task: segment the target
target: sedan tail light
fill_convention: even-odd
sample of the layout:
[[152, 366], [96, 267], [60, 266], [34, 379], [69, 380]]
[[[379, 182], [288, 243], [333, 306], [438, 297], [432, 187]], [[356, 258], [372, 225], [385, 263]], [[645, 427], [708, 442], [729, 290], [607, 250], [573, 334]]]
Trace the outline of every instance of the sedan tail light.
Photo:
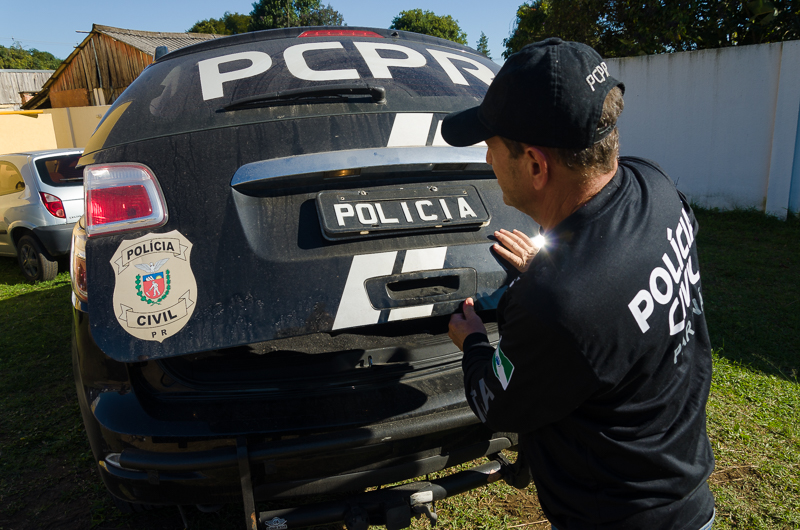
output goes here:
[[49, 212], [54, 216], [60, 218], [65, 218], [65, 211], [61, 199], [58, 197], [48, 193], [40, 192], [41, 197], [44, 205]]
[[84, 170], [85, 212], [86, 231], [89, 236], [158, 227], [167, 222], [167, 210], [162, 191], [152, 171], [146, 166], [137, 164], [119, 163], [120, 164], [89, 165]]

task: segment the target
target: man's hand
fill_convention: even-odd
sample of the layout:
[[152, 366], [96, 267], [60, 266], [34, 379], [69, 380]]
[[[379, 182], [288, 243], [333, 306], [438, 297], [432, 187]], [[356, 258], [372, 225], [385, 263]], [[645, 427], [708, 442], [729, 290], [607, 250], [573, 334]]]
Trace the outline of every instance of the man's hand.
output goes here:
[[493, 233], [501, 244], [494, 244], [493, 247], [498, 254], [516, 268], [519, 272], [525, 272], [529, 267], [532, 260], [541, 248], [541, 245], [537, 245], [534, 241], [521, 231], [515, 229], [512, 232], [502, 229]]
[[459, 349], [463, 351], [463, 345], [464, 341], [470, 334], [478, 332], [486, 334], [486, 329], [480, 317], [475, 313], [474, 302], [472, 298], [467, 298], [463, 304], [463, 313], [456, 313], [451, 316], [449, 326], [449, 336], [453, 342]]

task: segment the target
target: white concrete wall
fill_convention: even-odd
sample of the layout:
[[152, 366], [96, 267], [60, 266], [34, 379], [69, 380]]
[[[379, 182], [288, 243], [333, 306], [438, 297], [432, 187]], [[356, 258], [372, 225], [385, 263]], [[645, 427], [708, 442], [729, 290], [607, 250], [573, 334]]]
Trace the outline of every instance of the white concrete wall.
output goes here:
[[626, 84], [625, 109], [619, 122], [622, 154], [647, 157], [658, 162], [691, 200], [703, 206], [725, 208], [752, 207], [784, 218], [788, 210], [797, 212], [800, 207], [800, 40], [781, 43], [607, 60], [612, 74]]

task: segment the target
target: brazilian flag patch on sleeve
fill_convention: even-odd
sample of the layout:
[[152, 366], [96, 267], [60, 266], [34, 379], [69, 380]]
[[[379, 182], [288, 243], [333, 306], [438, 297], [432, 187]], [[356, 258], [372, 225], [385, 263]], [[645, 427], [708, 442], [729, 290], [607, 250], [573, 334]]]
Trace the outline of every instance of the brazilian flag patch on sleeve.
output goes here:
[[503, 353], [499, 344], [494, 353], [492, 361], [492, 366], [494, 374], [501, 384], [504, 390], [506, 390], [509, 384], [514, 371], [514, 366], [508, 358]]

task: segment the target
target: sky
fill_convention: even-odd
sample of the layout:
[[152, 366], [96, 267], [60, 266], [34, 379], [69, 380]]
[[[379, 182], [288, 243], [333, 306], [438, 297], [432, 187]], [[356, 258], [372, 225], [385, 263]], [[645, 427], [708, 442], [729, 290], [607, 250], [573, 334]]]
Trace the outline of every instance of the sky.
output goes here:
[[[0, 24], [0, 45], [10, 47], [16, 40], [25, 48], [50, 52], [60, 59], [65, 59], [87, 35], [76, 31], [88, 32], [96, 24], [143, 31], [184, 32], [199, 20], [221, 17], [225, 11], [248, 15], [252, 9], [252, 0], [139, 0], [132, 2], [89, 2], [85, 0], [39, 0], [35, 4], [19, 1], [4, 2]], [[502, 63], [503, 39], [508, 38], [513, 29], [517, 9], [525, 1], [515, 0], [322, 0], [323, 5], [329, 4], [342, 14], [347, 25], [388, 28], [394, 18], [403, 10], [422, 9], [440, 15], [451, 15], [467, 35], [469, 45], [475, 48], [481, 32], [487, 35], [491, 57], [498, 63]]]

